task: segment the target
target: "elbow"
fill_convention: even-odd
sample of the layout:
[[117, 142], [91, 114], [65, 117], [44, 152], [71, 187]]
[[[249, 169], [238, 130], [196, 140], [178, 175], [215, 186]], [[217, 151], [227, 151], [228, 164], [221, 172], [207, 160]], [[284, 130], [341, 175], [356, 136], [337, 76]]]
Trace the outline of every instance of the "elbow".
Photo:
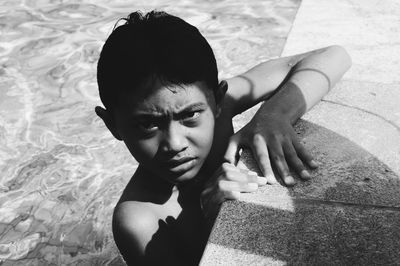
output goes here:
[[329, 51], [336, 57], [343, 68], [346, 71], [350, 68], [352, 64], [352, 60], [351, 57], [347, 51], [343, 46], [337, 45], [333, 45], [328, 47]]

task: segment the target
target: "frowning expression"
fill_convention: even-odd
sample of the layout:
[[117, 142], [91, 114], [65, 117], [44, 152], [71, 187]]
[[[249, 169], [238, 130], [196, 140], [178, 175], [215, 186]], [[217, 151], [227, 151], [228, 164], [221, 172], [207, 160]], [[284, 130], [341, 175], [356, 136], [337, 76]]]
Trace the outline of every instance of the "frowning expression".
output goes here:
[[194, 178], [201, 168], [210, 151], [213, 139], [215, 118], [217, 109], [213, 93], [204, 82], [196, 82], [192, 84], [179, 86], [175, 85], [165, 86], [158, 81], [154, 81], [149, 88], [139, 90], [123, 100], [121, 107], [116, 110], [115, 119], [119, 134], [134, 157], [143, 167], [153, 174], [175, 184], [183, 182]]

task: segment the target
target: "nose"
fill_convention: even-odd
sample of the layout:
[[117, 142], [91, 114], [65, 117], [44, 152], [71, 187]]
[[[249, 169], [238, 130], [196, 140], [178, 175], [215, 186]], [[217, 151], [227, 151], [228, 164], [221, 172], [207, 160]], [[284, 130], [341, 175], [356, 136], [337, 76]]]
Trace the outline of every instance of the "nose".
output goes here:
[[177, 153], [182, 151], [186, 149], [188, 146], [188, 142], [185, 128], [177, 121], [175, 121], [170, 123], [164, 132], [164, 136], [163, 140], [162, 149], [165, 152]]

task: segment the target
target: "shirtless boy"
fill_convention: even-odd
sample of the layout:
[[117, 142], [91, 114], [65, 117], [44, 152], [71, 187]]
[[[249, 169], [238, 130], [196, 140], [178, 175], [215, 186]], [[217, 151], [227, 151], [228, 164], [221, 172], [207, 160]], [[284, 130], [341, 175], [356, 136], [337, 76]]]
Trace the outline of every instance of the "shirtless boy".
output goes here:
[[[154, 11], [143, 16], [138, 12], [130, 14], [125, 24], [116, 28], [105, 42], [98, 63], [98, 83], [100, 96], [105, 108], [96, 107], [95, 111], [116, 139], [123, 141], [139, 165], [125, 189], [114, 211], [113, 220], [113, 230], [115, 241], [128, 265], [195, 265], [199, 262], [214, 220], [222, 201], [236, 199], [244, 192], [253, 192], [261, 185], [278, 182], [288, 186], [294, 185], [297, 180], [306, 180], [311, 177], [307, 169], [318, 166], [297, 138], [292, 126], [295, 121], [320, 100], [351, 66], [351, 59], [341, 46], [332, 46], [302, 54], [263, 62], [241, 75], [218, 82], [216, 61], [210, 46], [197, 29], [184, 21], [167, 13]], [[239, 150], [243, 147], [250, 147], [261, 171], [262, 176], [235, 167]], [[233, 135], [232, 118], [261, 101], [265, 101], [252, 120], [237, 133]], [[294, 177], [290, 175], [289, 166], [298, 174]], [[276, 168], [276, 180], [270, 165]]]

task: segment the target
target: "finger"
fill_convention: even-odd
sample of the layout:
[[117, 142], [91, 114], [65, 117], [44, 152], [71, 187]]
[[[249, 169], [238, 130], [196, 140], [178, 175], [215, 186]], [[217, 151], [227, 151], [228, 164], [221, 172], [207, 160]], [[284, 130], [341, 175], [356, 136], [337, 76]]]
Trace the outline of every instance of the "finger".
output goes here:
[[232, 164], [236, 165], [240, 157], [239, 152], [240, 149], [239, 144], [239, 139], [238, 135], [234, 135], [230, 138], [229, 143], [227, 149], [224, 156], [225, 161], [226, 161]]
[[307, 163], [308, 166], [310, 166], [310, 168], [317, 168], [318, 166], [317, 162], [315, 161], [311, 155], [299, 141], [296, 140], [292, 142], [297, 154], [303, 162]]
[[263, 177], [258, 176], [256, 172], [245, 169], [238, 168], [233, 165], [229, 163], [225, 162], [222, 166], [222, 172], [219, 174], [220, 178], [223, 178], [229, 181], [241, 182], [250, 183], [256, 183], [259, 185], [263, 185], [267, 184], [267, 179]]
[[248, 192], [253, 192], [257, 190], [258, 188], [258, 184], [256, 183], [254, 183], [238, 182], [223, 180], [222, 180], [218, 182], [219, 190], [224, 192], [229, 191]]
[[264, 176], [267, 180], [267, 183], [272, 184], [278, 183], [273, 173], [270, 161], [267, 145], [264, 139], [261, 135], [257, 134], [253, 137], [253, 142], [251, 148], [255, 157], [257, 163]]
[[230, 163], [226, 162], [222, 164], [221, 169], [222, 171], [218, 174], [223, 176], [227, 178], [226, 179], [234, 181], [242, 182], [249, 181], [254, 182], [252, 181], [257, 182], [259, 176], [256, 172], [249, 170], [245, 168], [241, 168]]
[[267, 178], [260, 176], [255, 172], [247, 169], [245, 168], [238, 168], [242, 174], [244, 174], [247, 178], [247, 182], [250, 183], [258, 183], [258, 185], [266, 185], [268, 182]]
[[240, 198], [241, 192], [237, 191], [226, 191], [225, 195], [224, 196], [226, 200], [239, 200]]
[[278, 173], [283, 181], [287, 186], [291, 186], [295, 184], [296, 182], [292, 176], [290, 175], [288, 166], [284, 157], [284, 154], [281, 145], [276, 141], [270, 143], [270, 148], [271, 158], [278, 172]]
[[297, 154], [292, 144], [292, 142], [287, 141], [283, 143], [283, 148], [285, 156], [286, 159], [289, 164], [300, 177], [306, 180], [310, 179], [311, 177], [309, 173], [305, 168], [302, 161], [299, 159]]
[[266, 185], [268, 183], [268, 179], [264, 177], [258, 176], [258, 174], [256, 172], [250, 171], [246, 173], [247, 177], [247, 182], [250, 183], [256, 183], [261, 186]]
[[226, 175], [230, 173], [242, 173], [242, 169], [230, 163], [226, 162], [224, 162], [221, 167], [219, 173], [219, 175]]
[[248, 179], [247, 175], [239, 171], [231, 170], [229, 171], [224, 173], [220, 178], [222, 178], [221, 180], [231, 181], [236, 182], [247, 182], [248, 180]]

